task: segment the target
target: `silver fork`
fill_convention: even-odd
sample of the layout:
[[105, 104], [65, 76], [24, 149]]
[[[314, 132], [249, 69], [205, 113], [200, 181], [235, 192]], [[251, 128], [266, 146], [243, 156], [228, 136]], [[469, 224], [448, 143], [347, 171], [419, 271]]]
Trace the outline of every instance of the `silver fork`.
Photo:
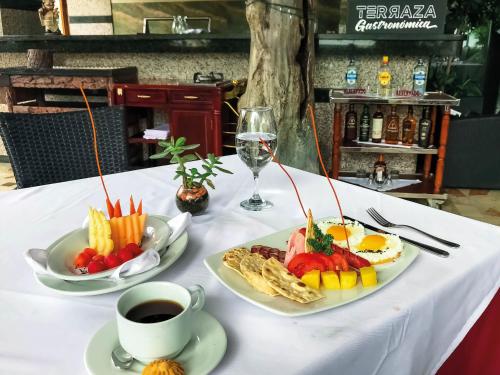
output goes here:
[[367, 208], [367, 213], [379, 224], [384, 227], [402, 228], [404, 227], [412, 229], [445, 245], [456, 248], [460, 247], [460, 245], [456, 243], [437, 237], [421, 230], [412, 226], [403, 224], [395, 224], [390, 222], [379, 214], [373, 207], [368, 209]]

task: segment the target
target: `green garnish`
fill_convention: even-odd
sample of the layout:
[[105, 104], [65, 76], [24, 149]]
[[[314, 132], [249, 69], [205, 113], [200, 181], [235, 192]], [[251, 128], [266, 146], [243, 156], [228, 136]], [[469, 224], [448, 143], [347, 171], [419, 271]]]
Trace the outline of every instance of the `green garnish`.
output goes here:
[[318, 224], [313, 224], [314, 238], [307, 239], [309, 245], [312, 246], [314, 252], [321, 252], [327, 255], [332, 255], [333, 251], [331, 247], [334, 239], [332, 235], [328, 234], [324, 234], [317, 225]]

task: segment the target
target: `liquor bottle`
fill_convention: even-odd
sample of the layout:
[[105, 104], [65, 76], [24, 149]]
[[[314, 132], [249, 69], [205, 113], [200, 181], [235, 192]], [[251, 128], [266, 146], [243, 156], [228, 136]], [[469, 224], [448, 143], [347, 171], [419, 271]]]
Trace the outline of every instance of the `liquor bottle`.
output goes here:
[[402, 142], [405, 145], [413, 145], [414, 138], [416, 129], [416, 119], [413, 114], [413, 108], [414, 107], [410, 106], [408, 108], [408, 112], [407, 116], [403, 119], [402, 126], [403, 129]]
[[380, 143], [382, 138], [383, 127], [384, 117], [382, 112], [381, 111], [381, 106], [377, 104], [377, 111], [374, 113], [372, 123], [372, 142], [376, 143]]
[[425, 95], [426, 86], [427, 75], [426, 74], [426, 68], [422, 59], [418, 59], [417, 65], [414, 67], [413, 72], [413, 90], [418, 91], [421, 95]]
[[351, 59], [347, 68], [346, 75], [346, 87], [349, 88], [357, 88], [357, 80], [358, 78], [357, 67], [354, 59]]
[[354, 105], [350, 103], [349, 107], [349, 111], [346, 113], [345, 118], [345, 130], [344, 137], [345, 141], [352, 141], [356, 139], [357, 137], [357, 114], [354, 110]]
[[396, 112], [396, 106], [393, 105], [391, 108], [391, 112], [387, 118], [386, 124], [385, 137], [385, 143], [392, 144], [397, 144], [399, 140], [399, 136], [400, 126], [399, 117]]
[[422, 117], [419, 123], [419, 132], [418, 143], [420, 147], [427, 148], [429, 145], [429, 134], [431, 126], [431, 122], [429, 117], [428, 114], [428, 108], [424, 107], [422, 114]]
[[370, 118], [369, 109], [368, 105], [364, 104], [363, 111], [360, 120], [360, 128], [359, 141], [369, 141], [370, 131]]
[[378, 71], [378, 85], [379, 89], [378, 91], [380, 96], [386, 97], [391, 95], [391, 87], [392, 75], [391, 70], [389, 64], [389, 60], [388, 56], [383, 56], [382, 63]]
[[378, 159], [374, 164], [373, 174], [373, 178], [377, 185], [383, 185], [385, 182], [387, 178], [387, 166], [384, 160], [384, 155], [380, 154]]

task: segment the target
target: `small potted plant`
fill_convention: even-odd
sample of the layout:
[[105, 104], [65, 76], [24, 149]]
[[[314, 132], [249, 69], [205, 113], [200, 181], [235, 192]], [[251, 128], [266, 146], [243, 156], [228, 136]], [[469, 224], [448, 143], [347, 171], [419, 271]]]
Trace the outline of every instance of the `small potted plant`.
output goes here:
[[[176, 194], [176, 204], [179, 210], [183, 212], [189, 212], [194, 215], [202, 213], [207, 207], [209, 202], [209, 195], [204, 183], [213, 189], [215, 189], [213, 182], [210, 178], [218, 175], [215, 171], [232, 174], [232, 172], [221, 167], [222, 163], [219, 159], [212, 154], [208, 154], [206, 159], [197, 153], [191, 154], [184, 154], [186, 151], [196, 149], [200, 144], [186, 145], [186, 138], [180, 137], [176, 140], [172, 136], [171, 139], [166, 141], [159, 141], [157, 144], [165, 150], [151, 156], [150, 159], [170, 158], [170, 164], [178, 164], [174, 180], [182, 176], [182, 184], [179, 188]], [[200, 159], [202, 163], [203, 172], [199, 172], [197, 168], [187, 168], [186, 163]]]

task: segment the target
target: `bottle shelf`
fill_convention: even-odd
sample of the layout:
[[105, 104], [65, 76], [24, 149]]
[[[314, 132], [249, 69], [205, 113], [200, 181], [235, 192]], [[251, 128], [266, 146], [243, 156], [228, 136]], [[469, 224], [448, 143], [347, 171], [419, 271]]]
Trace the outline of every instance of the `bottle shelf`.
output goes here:
[[[423, 199], [446, 200], [449, 195], [442, 191], [434, 193], [435, 178], [432, 175], [426, 178], [420, 173], [415, 174], [406, 174], [400, 175], [400, 179], [419, 179], [421, 182], [404, 187], [386, 191], [384, 193], [400, 198], [413, 199]], [[351, 177], [355, 176], [356, 172], [341, 172], [339, 176]]]
[[364, 104], [397, 105], [431, 106], [457, 106], [460, 104], [460, 100], [450, 95], [440, 92], [427, 92], [422, 96], [414, 97], [416, 96], [400, 96], [386, 97], [376, 96], [372, 94], [345, 94], [343, 90], [334, 89], [330, 91], [330, 103], [347, 104]]
[[438, 148], [423, 148], [416, 146], [410, 148], [400, 147], [394, 147], [382, 145], [378, 146], [370, 145], [362, 145], [354, 142], [340, 146], [341, 152], [358, 153], [365, 153], [388, 154], [412, 154], [433, 155], [438, 154]]

